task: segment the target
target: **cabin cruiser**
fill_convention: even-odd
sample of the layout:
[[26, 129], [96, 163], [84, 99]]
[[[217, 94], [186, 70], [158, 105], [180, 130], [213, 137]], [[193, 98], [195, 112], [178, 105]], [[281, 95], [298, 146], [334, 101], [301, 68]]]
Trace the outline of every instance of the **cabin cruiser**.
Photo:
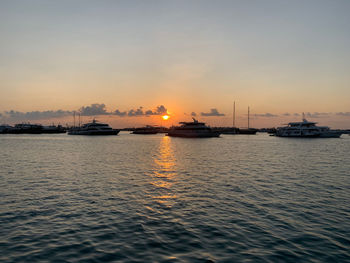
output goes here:
[[0, 134], [3, 134], [8, 133], [9, 130], [13, 129], [13, 127], [9, 125], [5, 124], [1, 124], [3, 125], [0, 125]]
[[15, 126], [7, 130], [7, 133], [12, 134], [41, 134], [42, 132], [43, 126], [39, 124], [22, 123], [20, 124], [15, 124]]
[[97, 122], [95, 119], [90, 123], [83, 124], [81, 127], [74, 127], [68, 130], [68, 134], [71, 135], [116, 135], [118, 134], [120, 130], [113, 129], [107, 124]]
[[42, 133], [52, 134], [55, 133], [66, 133], [66, 128], [61, 125], [50, 125], [48, 126], [43, 126], [42, 129]]
[[343, 132], [339, 130], [331, 130], [329, 127], [325, 126], [316, 126], [316, 122], [309, 122], [304, 117], [302, 122], [292, 122], [288, 123], [288, 125], [284, 127], [278, 127], [276, 131], [276, 136], [283, 137], [305, 137], [309, 138], [313, 137], [322, 138], [339, 138], [342, 134]]
[[204, 122], [199, 122], [194, 118], [192, 118], [194, 122], [179, 122], [180, 126], [171, 127], [166, 135], [176, 137], [197, 138], [204, 138], [215, 137], [219, 137], [220, 133], [219, 131], [215, 131], [211, 129], [208, 125], [207, 127]]
[[147, 134], [145, 135], [152, 134], [156, 134], [158, 133], [158, 129], [155, 127], [147, 125], [148, 126], [137, 128], [135, 128], [132, 132], [132, 134]]

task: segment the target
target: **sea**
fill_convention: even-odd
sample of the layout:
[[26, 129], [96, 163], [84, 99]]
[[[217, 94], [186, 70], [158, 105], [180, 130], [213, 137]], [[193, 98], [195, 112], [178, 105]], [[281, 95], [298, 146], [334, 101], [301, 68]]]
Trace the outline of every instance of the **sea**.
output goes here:
[[248, 262], [350, 262], [350, 135], [344, 135], [340, 138], [316, 139], [281, 138], [262, 133], [255, 135], [222, 135], [218, 138], [194, 139], [168, 137], [163, 134], [149, 135], [137, 135], [122, 132], [117, 136], [70, 136], [65, 134], [37, 135], [0, 135], [0, 262]]

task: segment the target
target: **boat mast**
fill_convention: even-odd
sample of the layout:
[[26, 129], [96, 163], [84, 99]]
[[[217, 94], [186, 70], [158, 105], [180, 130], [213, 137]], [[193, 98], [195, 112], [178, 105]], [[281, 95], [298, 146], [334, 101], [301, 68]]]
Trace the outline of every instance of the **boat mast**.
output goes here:
[[73, 115], [74, 122], [73, 127], [75, 127], [75, 116], [76, 112], [74, 110]]
[[233, 107], [233, 124], [232, 122], [233, 125], [231, 126], [235, 127], [235, 102], [234, 100]]
[[248, 130], [249, 128], [250, 114], [250, 109], [248, 105]]

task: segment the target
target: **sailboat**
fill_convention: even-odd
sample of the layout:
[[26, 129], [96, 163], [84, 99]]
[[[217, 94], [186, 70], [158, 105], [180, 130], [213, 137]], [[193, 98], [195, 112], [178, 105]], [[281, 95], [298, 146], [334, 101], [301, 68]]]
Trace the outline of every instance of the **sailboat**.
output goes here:
[[246, 129], [241, 129], [240, 127], [239, 132], [239, 134], [251, 135], [255, 135], [256, 134], [258, 130], [254, 128], [250, 128], [250, 108], [248, 105], [248, 125]]
[[238, 134], [239, 132], [239, 128], [236, 128], [235, 125], [235, 102], [234, 100], [233, 107], [233, 111], [232, 124], [232, 128], [228, 127], [223, 128], [220, 132], [223, 134], [232, 134], [230, 135]]

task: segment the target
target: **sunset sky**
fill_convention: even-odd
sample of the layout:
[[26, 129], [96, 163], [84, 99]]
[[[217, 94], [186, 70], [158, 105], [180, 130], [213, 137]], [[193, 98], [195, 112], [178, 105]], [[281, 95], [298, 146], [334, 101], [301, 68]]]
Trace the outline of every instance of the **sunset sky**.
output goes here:
[[182, 120], [190, 120], [191, 114], [213, 125], [232, 125], [232, 103], [236, 100], [237, 126], [246, 126], [247, 106], [251, 108], [252, 126], [261, 127], [277, 126], [289, 121], [298, 121], [303, 111], [310, 119], [335, 128], [350, 128], [350, 1], [310, 0], [288, 1], [280, 0], [178, 1], [163, 0], [155, 1], [73, 1], [69, 0], [51, 1], [25, 1], [9, 0], [0, 2], [0, 123], [15, 123], [19, 121], [52, 122], [72, 122], [71, 112], [77, 110], [91, 110], [83, 119], [87, 121], [96, 116], [116, 127], [124, 127], [132, 125], [161, 124], [160, 115], [168, 111], [171, 117], [167, 125], [175, 124]]

